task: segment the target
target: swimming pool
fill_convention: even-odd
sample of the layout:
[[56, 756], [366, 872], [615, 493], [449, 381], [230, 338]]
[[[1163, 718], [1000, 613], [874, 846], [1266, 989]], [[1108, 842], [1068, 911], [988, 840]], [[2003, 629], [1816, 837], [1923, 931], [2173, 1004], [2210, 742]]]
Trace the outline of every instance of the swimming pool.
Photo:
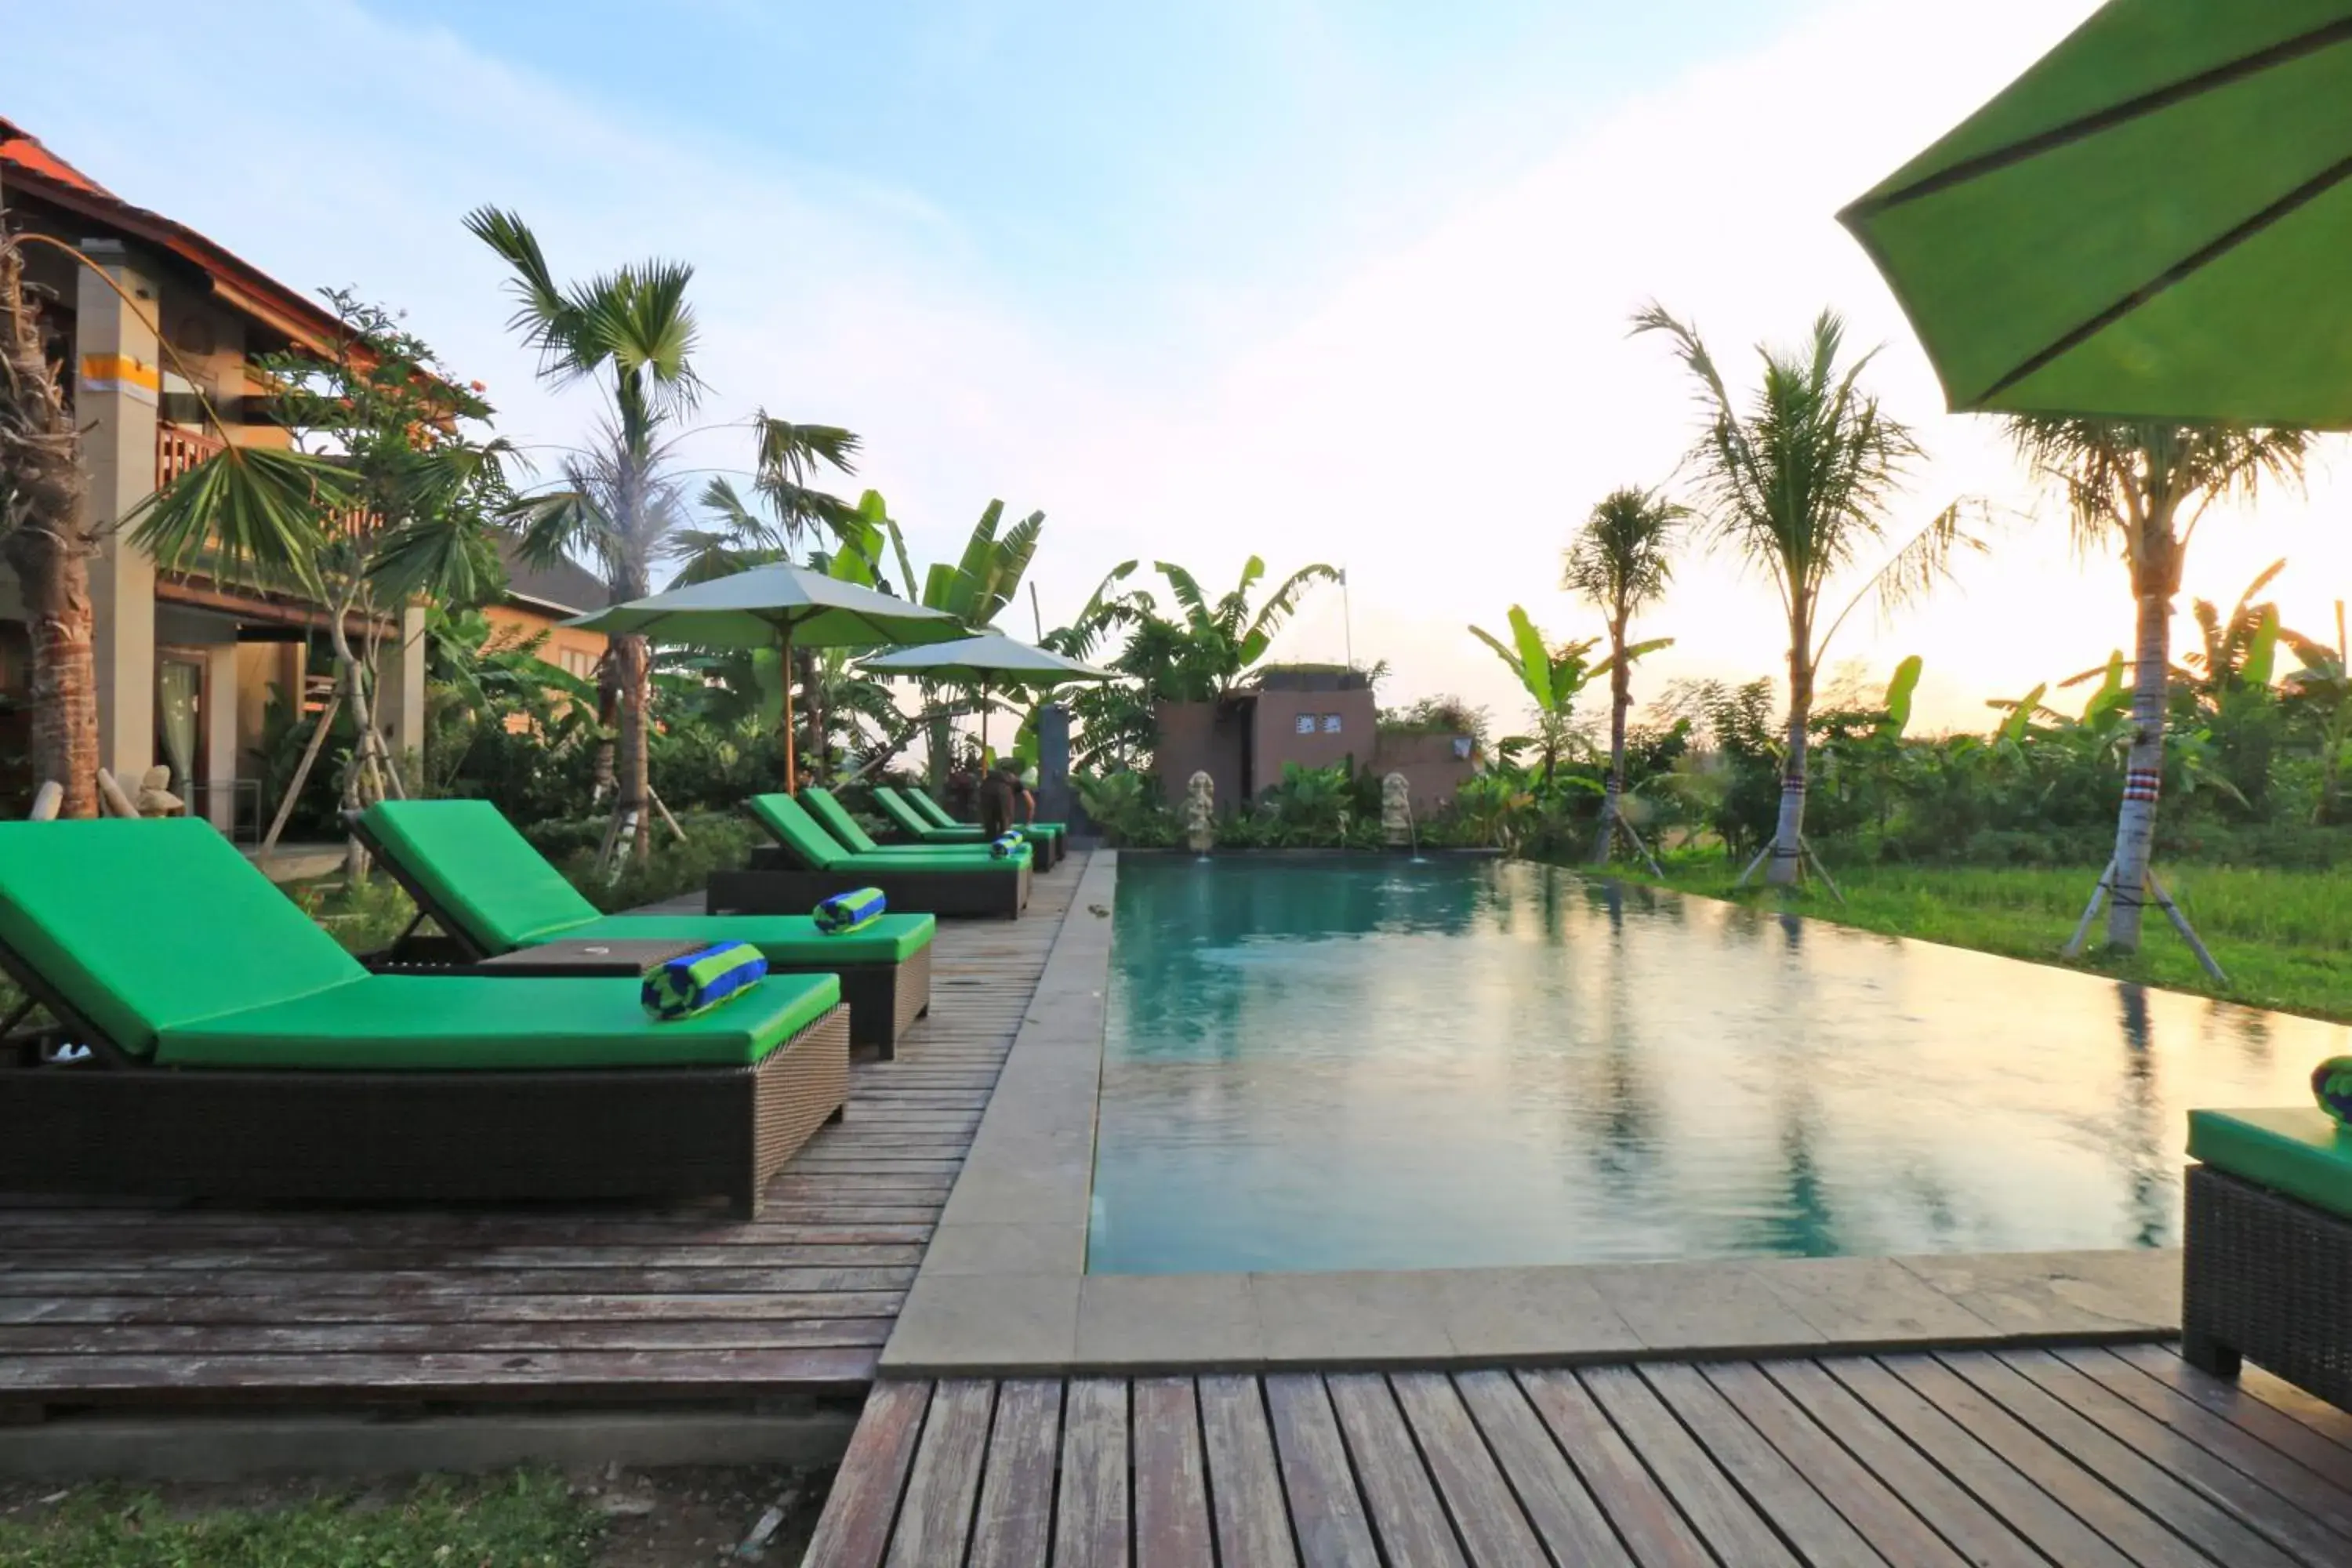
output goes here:
[[1759, 1256], [1881, 1256], [2177, 1245], [2187, 1107], [2304, 1103], [2312, 1064], [2352, 1047], [2343, 1027], [1535, 867], [1491, 860], [1129, 856], [1119, 865], [1087, 1267], [1096, 1273], [1433, 1268]]

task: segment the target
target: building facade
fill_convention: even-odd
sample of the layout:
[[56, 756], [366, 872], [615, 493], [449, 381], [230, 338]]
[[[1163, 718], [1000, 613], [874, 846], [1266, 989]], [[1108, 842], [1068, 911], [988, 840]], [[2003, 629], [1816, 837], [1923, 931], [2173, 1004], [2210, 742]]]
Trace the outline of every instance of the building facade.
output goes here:
[[[262, 748], [273, 700], [291, 717], [322, 700], [327, 612], [304, 600], [193, 573], [162, 573], [119, 527], [155, 490], [207, 457], [217, 444], [199, 411], [208, 402], [236, 444], [285, 446], [287, 434], [260, 416], [251, 356], [293, 349], [331, 353], [337, 324], [323, 308], [177, 222], [120, 199], [9, 121], [0, 118], [0, 202], [11, 231], [42, 234], [74, 247], [93, 265], [81, 266], [45, 247], [26, 247], [27, 280], [41, 290], [44, 333], [65, 374], [88, 471], [87, 519], [101, 541], [91, 567], [100, 765], [130, 781], [158, 762], [173, 768], [173, 790], [226, 831], [267, 818]], [[29, 652], [21, 598], [12, 574], [0, 565], [0, 808], [16, 807], [31, 795], [25, 698], [29, 687]], [[396, 754], [421, 748], [425, 717], [423, 610], [372, 628], [383, 651], [378, 721]]]

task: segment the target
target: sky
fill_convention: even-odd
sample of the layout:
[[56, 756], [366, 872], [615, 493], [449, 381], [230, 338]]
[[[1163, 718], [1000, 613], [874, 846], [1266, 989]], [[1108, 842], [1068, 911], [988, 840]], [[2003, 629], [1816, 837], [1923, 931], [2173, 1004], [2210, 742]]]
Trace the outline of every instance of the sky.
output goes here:
[[[797, 0], [253, 0], [228, 29], [201, 9], [156, 11], [131, 31], [102, 7], [29, 7], [11, 18], [12, 118], [116, 192], [194, 226], [295, 287], [348, 286], [400, 309], [458, 374], [488, 383], [504, 432], [549, 461], [597, 421], [592, 394], [542, 387], [509, 330], [499, 264], [459, 226], [476, 205], [511, 206], [536, 228], [560, 277], [662, 256], [692, 263], [708, 398], [680, 458], [690, 469], [740, 470], [751, 411], [850, 426], [866, 441], [855, 488], [879, 488], [922, 561], [950, 556], [990, 498], [1048, 518], [1033, 578], [1045, 626], [1065, 620], [1118, 561], [1171, 559], [1219, 588], [1257, 552], [1277, 577], [1312, 560], [1346, 566], [1349, 590], [1318, 590], [1279, 644], [1276, 657], [1385, 662], [1384, 703], [1458, 693], [1517, 728], [1525, 702], [1469, 625], [1499, 629], [1518, 603], [1556, 639], [1598, 633], [1598, 616], [1557, 589], [1560, 550], [1594, 501], [1619, 485], [1679, 487], [1695, 405], [1663, 342], [1627, 336], [1628, 317], [1653, 298], [1696, 324], [1738, 378], [1758, 341], [1794, 341], [1825, 306], [1881, 351], [1869, 381], [1930, 452], [1889, 522], [1898, 536], [1963, 497], [2000, 521], [1997, 550], [1899, 620], [1858, 614], [1828, 652], [1831, 669], [1874, 684], [1906, 653], [1924, 656], [1920, 724], [1981, 729], [1986, 703], [2100, 663], [2129, 637], [2133, 606], [2117, 562], [2072, 553], [2063, 519], [1982, 420], [1951, 416], [1889, 293], [1832, 216], [2024, 68], [2093, 9], [2086, 0], [1509, 0], [1444, 9], [1390, 0], [1201, 0], [1181, 8], [924, 0], [887, 6], [818, 6]], [[2309, 487], [2200, 530], [2182, 595], [2231, 602], [2261, 567], [2289, 558], [2276, 590], [2289, 625], [2320, 633], [2352, 584], [2352, 540], [2332, 453]], [[1733, 559], [1695, 549], [1642, 633], [1675, 641], [1642, 667], [1637, 696], [1678, 678], [1751, 679], [1785, 670], [1773, 591]]]

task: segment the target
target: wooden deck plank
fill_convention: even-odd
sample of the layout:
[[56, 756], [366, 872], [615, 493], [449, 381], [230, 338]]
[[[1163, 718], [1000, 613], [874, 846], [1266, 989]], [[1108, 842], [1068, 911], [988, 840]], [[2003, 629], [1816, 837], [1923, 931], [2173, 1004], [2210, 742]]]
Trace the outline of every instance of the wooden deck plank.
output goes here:
[[1377, 1537], [1387, 1561], [1397, 1568], [1462, 1568], [1465, 1563], [1451, 1524], [1384, 1377], [1376, 1373], [1330, 1375], [1325, 1380]]
[[[2178, 1426], [2157, 1417], [2047, 1352], [2003, 1352], [1998, 1362], [2075, 1416], [2101, 1431], [2236, 1521], [2242, 1521], [2275, 1545], [2306, 1562], [2327, 1563], [2352, 1561], [2352, 1537], [2309, 1512], [2300, 1499], [2286, 1496], [2294, 1468], [2277, 1464], [2271, 1473], [2272, 1486], [2256, 1480]], [[2314, 1478], [2306, 1493], [2325, 1493], [2324, 1504], [2340, 1521], [2347, 1500]], [[2200, 1414], [2191, 1408], [2182, 1417], [2186, 1425]], [[2251, 1439], [2240, 1439], [2246, 1449], [2254, 1447]], [[2216, 1423], [2227, 1436], [2227, 1423]]]
[[1517, 1378], [1523, 1392], [1636, 1561], [1646, 1568], [1682, 1568], [1714, 1563], [1716, 1560], [1643, 1462], [1570, 1372], [1563, 1370], [1523, 1372]]
[[2092, 1568], [2118, 1568], [2129, 1561], [1920, 1395], [1874, 1363], [1769, 1363], [1769, 1376], [1973, 1563], [2009, 1568], [2029, 1568], [2053, 1562]]
[[1478, 1371], [1456, 1374], [1455, 1385], [1530, 1523], [1556, 1563], [1607, 1568], [1634, 1561], [1508, 1372]]
[[901, 1495], [886, 1563], [900, 1568], [921, 1568], [961, 1562], [969, 1535], [988, 1438], [996, 1387], [989, 1382], [942, 1381], [934, 1387], [920, 1439]]
[[1379, 1568], [1380, 1557], [1326, 1387], [1319, 1375], [1286, 1374], [1265, 1377], [1264, 1384], [1296, 1545], [1307, 1568]]
[[1629, 1368], [1600, 1368], [1580, 1373], [1580, 1379], [1679, 1506], [1697, 1534], [1724, 1559], [1754, 1568], [1794, 1568], [1794, 1561], [1784, 1543], [1676, 1421], [1637, 1372]]
[[1058, 1380], [1019, 1380], [1001, 1385], [969, 1559], [970, 1568], [1044, 1568], [1051, 1548], [1063, 1390]]
[[2157, 1384], [2242, 1428], [2274, 1449], [2339, 1487], [2352, 1489], [2352, 1452], [2244, 1390], [2236, 1383], [2193, 1369], [2175, 1352], [2163, 1347], [2128, 1346], [2112, 1348], [2105, 1353]]
[[1509, 1486], [1465, 1408], [1451, 1379], [1443, 1373], [1402, 1373], [1391, 1376], [1391, 1386], [1471, 1562], [1483, 1567], [1541, 1562], [1544, 1552]]
[[1833, 1506], [1692, 1366], [1667, 1363], [1640, 1369], [1644, 1380], [1717, 1466], [1805, 1562], [1816, 1568], [1886, 1568], [1885, 1560]]
[[2154, 1568], [2193, 1568], [2207, 1559], [2147, 1513], [1930, 1356], [1888, 1358], [1884, 1362], [1830, 1362], [1833, 1375], [1994, 1509], [2001, 1518], [2059, 1563], [2108, 1565], [2130, 1562]]
[[[1697, 1371], [1780, 1456], [1835, 1507], [1842, 1518], [1889, 1563], [1901, 1568], [1964, 1568], [1972, 1559], [1962, 1554], [1838, 1439], [1811, 1418], [1760, 1370], [1748, 1363], [1698, 1367]], [[1975, 1563], [2001, 1562], [2000, 1542], [2015, 1549], [2011, 1562], [2024, 1563], [2032, 1554], [1987, 1516], [1982, 1516], [1997, 1545], [1977, 1552]], [[1859, 1440], [1864, 1451], [1875, 1451], [1881, 1441], [1896, 1439], [1881, 1428]]]
[[[2162, 1387], [2101, 1349], [2056, 1352], [2056, 1360], [2133, 1407], [2136, 1412], [2187, 1439], [2340, 1534], [2352, 1535], [2352, 1491], [2296, 1463], [2268, 1444], [2191, 1400]], [[2347, 1541], [2347, 1555], [2352, 1555], [2352, 1541]], [[2111, 1424], [2117, 1436], [2127, 1436]]]
[[1135, 1536], [1137, 1568], [1214, 1568], [1215, 1550], [1210, 1520], [1200, 1406], [1192, 1381], [1184, 1378], [1156, 1378], [1136, 1382], [1132, 1393]]
[[1066, 1388], [1053, 1560], [1057, 1568], [1123, 1568], [1129, 1562], [1129, 1418], [1127, 1383], [1117, 1379], [1083, 1379], [1071, 1382]]
[[898, 1504], [932, 1393], [932, 1384], [921, 1382], [886, 1382], [875, 1387], [836, 1474], [803, 1562], [803, 1568], [879, 1568], [896, 1515]]
[[2030, 1429], [2206, 1554], [2234, 1568], [2286, 1568], [2294, 1559], [2237, 1518], [2101, 1428], [2097, 1424], [2042, 1390], [1999, 1358], [1985, 1353], [1938, 1357], [1938, 1363], [1999, 1405], [2021, 1426]]
[[1261, 1385], [1252, 1377], [1215, 1376], [1200, 1379], [1198, 1391], [1218, 1550], [1224, 1561], [1285, 1568], [1297, 1562]]

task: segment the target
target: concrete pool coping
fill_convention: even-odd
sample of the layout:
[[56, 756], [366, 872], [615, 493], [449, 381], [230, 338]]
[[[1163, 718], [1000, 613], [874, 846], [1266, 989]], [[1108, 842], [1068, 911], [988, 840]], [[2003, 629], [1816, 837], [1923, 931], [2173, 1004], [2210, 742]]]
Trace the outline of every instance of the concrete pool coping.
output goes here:
[[2147, 1341], [2178, 1334], [2181, 1257], [2177, 1249], [1949, 1255], [1892, 1258], [1753, 1259], [1389, 1272], [1118, 1275], [1085, 1273], [1118, 870], [1116, 850], [1091, 856], [966, 1159], [880, 1361], [886, 1374], [911, 1376], [1261, 1371], [1780, 1355]]

